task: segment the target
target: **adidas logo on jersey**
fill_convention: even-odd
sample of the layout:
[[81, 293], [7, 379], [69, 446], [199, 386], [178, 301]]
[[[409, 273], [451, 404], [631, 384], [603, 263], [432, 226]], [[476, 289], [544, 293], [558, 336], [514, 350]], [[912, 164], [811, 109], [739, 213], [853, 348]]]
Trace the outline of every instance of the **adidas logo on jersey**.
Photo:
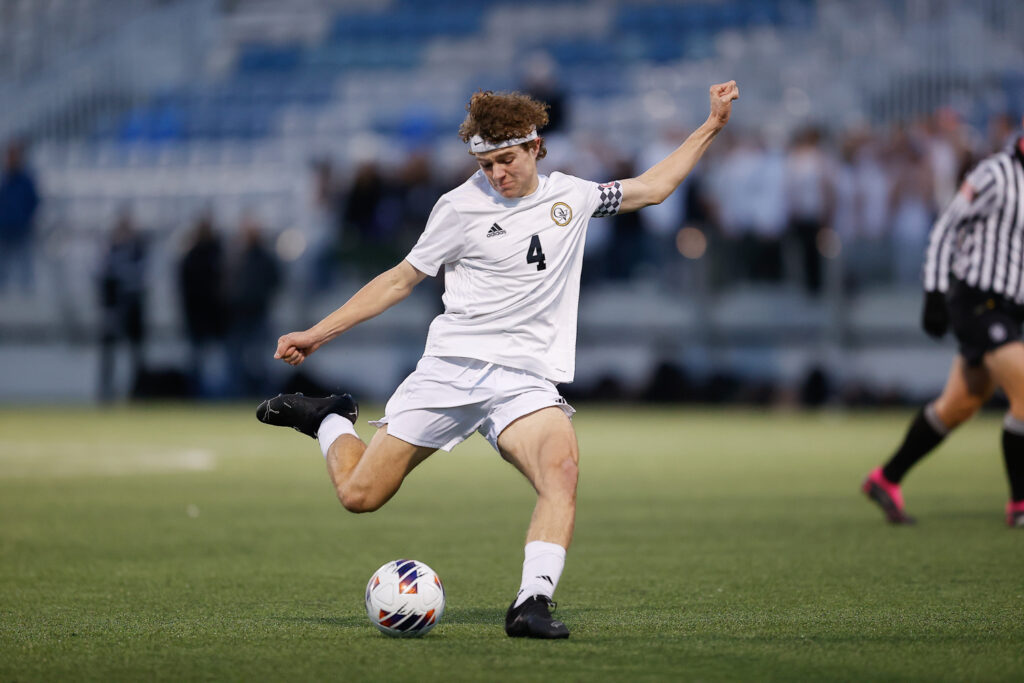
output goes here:
[[504, 236], [507, 234], [496, 222], [490, 228], [487, 233], [486, 237], [488, 238]]

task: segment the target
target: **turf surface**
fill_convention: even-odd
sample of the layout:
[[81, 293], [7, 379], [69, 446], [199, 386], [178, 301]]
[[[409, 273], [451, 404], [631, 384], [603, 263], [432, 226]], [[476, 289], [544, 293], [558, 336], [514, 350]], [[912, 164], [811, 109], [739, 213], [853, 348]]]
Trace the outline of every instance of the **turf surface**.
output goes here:
[[[0, 681], [108, 680], [557, 680], [561, 681], [726, 680], [1024, 680], [1024, 532], [1006, 529], [1001, 515], [1007, 494], [999, 451], [999, 417], [989, 415], [964, 427], [907, 479], [908, 506], [922, 520], [915, 528], [891, 528], [857, 490], [860, 479], [894, 447], [912, 413], [849, 415], [631, 409], [585, 406], [575, 420], [583, 454], [577, 534], [557, 596], [559, 616], [573, 629], [570, 641], [513, 641], [502, 634], [502, 616], [519, 582], [522, 542], [533, 499], [530, 487], [477, 436], [448, 454], [438, 453], [412, 475], [396, 498], [374, 515], [352, 516], [336, 503], [315, 444], [295, 432], [258, 425], [248, 409], [184, 406], [111, 410], [0, 411]], [[362, 603], [365, 582], [380, 563], [408, 556], [429, 563], [444, 579], [449, 601], [442, 623], [422, 640], [396, 640], [380, 635], [367, 621]]]

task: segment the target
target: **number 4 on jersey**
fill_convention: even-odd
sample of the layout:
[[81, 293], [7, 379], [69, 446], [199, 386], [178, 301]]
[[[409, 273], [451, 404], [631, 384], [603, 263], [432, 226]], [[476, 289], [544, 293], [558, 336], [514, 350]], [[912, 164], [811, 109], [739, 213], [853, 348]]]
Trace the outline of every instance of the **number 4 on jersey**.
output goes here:
[[545, 255], [544, 255], [538, 235], [533, 235], [531, 240], [526, 259], [527, 263], [536, 263], [538, 271], [546, 269]]

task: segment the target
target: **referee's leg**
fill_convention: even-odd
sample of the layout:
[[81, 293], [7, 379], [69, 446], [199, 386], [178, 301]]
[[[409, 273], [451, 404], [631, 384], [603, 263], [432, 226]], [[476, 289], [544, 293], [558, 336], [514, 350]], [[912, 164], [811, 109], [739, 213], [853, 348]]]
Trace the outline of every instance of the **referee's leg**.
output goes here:
[[951, 431], [975, 415], [991, 397], [994, 390], [993, 374], [985, 367], [971, 367], [959, 353], [954, 358], [946, 383], [942, 392], [933, 404], [936, 415], [947, 431]]
[[1010, 491], [1010, 500], [1007, 506], [1007, 521], [1011, 526], [1024, 527], [1024, 343], [1016, 341], [1004, 345], [986, 354], [985, 363], [995, 380], [1003, 390], [1010, 403], [1010, 408], [1005, 417], [1002, 435], [1003, 454]]
[[1024, 422], [1024, 342], [1010, 342], [986, 354], [984, 361], [996, 382], [1003, 390], [1010, 404], [1009, 414], [1013, 417]]
[[971, 367], [959, 353], [954, 359], [945, 385], [940, 396], [920, 410], [910, 424], [898, 448], [884, 465], [870, 472], [861, 487], [862, 491], [881, 508], [891, 523], [910, 524], [915, 520], [905, 512], [901, 484], [906, 473], [943, 442], [950, 432], [975, 414], [992, 394], [994, 386], [990, 371], [984, 367]]

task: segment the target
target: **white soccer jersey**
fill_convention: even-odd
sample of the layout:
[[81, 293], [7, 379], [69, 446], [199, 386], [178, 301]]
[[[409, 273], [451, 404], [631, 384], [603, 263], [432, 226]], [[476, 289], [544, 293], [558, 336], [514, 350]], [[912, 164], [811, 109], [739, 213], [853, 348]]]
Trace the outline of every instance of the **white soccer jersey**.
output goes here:
[[442, 196], [434, 207], [424, 231], [406, 260], [421, 272], [434, 277], [443, 265], [445, 274], [444, 313], [435, 318], [429, 329], [424, 355], [473, 358], [533, 372], [557, 383], [573, 380], [580, 276], [587, 224], [592, 216], [610, 216], [617, 212], [621, 203], [621, 185], [617, 182], [599, 184], [560, 173], [539, 176], [538, 188], [526, 198], [506, 199], [492, 188], [481, 170], [460, 186]]

